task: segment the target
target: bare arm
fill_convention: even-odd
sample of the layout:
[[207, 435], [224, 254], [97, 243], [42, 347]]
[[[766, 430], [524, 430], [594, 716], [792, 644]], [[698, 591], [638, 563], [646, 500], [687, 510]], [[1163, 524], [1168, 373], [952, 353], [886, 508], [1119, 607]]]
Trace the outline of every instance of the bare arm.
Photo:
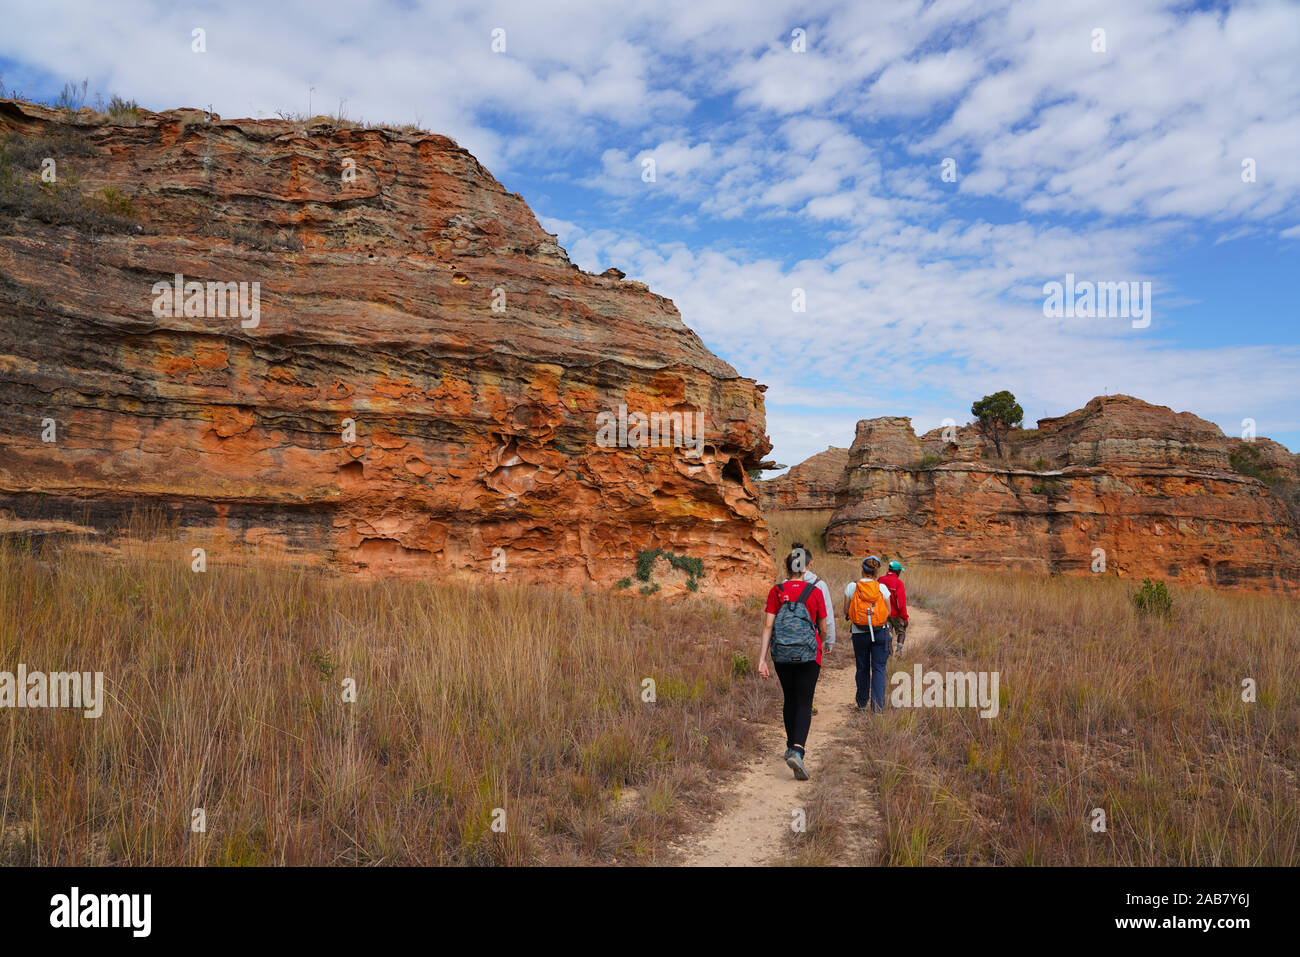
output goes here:
[[771, 675], [767, 665], [766, 656], [776, 615], [768, 612], [765, 617], [765, 623], [761, 639], [758, 660], [758, 673], [763, 678], [767, 678]]

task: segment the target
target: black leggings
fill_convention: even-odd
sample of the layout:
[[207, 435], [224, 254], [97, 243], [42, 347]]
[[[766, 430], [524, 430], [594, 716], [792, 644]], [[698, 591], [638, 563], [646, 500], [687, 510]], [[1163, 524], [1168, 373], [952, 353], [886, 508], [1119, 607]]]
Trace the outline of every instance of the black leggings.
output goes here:
[[787, 738], [787, 748], [797, 746], [802, 749], [806, 744], [811, 722], [814, 693], [821, 666], [815, 661], [797, 663], [773, 663], [784, 694], [783, 715]]

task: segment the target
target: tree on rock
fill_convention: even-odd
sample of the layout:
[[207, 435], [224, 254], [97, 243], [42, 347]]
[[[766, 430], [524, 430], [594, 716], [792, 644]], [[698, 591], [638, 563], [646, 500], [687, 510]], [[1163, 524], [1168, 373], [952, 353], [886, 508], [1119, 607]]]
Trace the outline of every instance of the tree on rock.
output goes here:
[[1023, 419], [1023, 410], [1011, 392], [1004, 390], [987, 396], [973, 403], [971, 410], [977, 421], [978, 428], [981, 434], [992, 439], [999, 459], [1003, 454], [1001, 441], [1012, 428], [1019, 426]]

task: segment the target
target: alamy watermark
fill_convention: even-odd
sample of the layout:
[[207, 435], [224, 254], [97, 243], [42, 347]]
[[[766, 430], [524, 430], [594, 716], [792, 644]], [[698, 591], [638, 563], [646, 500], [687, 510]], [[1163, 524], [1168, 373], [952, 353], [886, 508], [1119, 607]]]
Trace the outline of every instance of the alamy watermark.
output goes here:
[[1151, 321], [1152, 294], [1150, 281], [1094, 282], [1085, 280], [1076, 282], [1074, 273], [1065, 273], [1064, 282], [1051, 281], [1043, 285], [1044, 300], [1043, 315], [1048, 318], [1132, 318], [1132, 328], [1147, 328]]
[[175, 274], [173, 282], [160, 281], [153, 284], [152, 293], [155, 297], [152, 308], [155, 318], [189, 317], [194, 318], [240, 318], [242, 329], [256, 328], [260, 322], [260, 282], [185, 282], [183, 274]]
[[626, 404], [620, 404], [617, 412], [601, 412], [596, 415], [597, 434], [596, 443], [603, 448], [687, 447], [699, 452], [703, 450], [703, 414], [696, 412], [629, 412]]
[[104, 713], [103, 672], [54, 672], [28, 671], [25, 664], [20, 663], [16, 673], [0, 671], [0, 708], [66, 708], [83, 710], [85, 718], [98, 718]]
[[130, 929], [135, 938], [149, 937], [151, 930], [151, 893], [107, 894], [84, 893], [74, 885], [67, 894], [56, 894], [50, 899], [51, 913], [49, 922], [52, 928], [61, 929], [91, 928]]
[[890, 695], [891, 704], [896, 708], [979, 707], [979, 718], [995, 718], [1000, 711], [999, 672], [923, 672], [922, 664], [916, 663], [911, 673], [904, 671], [896, 672], [891, 679], [892, 691]]

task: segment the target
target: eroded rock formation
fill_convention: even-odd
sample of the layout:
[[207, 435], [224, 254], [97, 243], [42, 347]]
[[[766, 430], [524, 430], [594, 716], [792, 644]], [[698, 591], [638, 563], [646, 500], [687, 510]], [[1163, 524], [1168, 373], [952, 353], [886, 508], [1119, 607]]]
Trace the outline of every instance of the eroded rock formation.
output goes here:
[[[882, 552], [917, 560], [1045, 572], [1096, 573], [1103, 558], [1105, 573], [1131, 578], [1149, 576], [1176, 582], [1295, 592], [1300, 589], [1300, 523], [1295, 515], [1300, 477], [1297, 456], [1265, 438], [1249, 443], [1226, 438], [1218, 427], [1189, 413], [1177, 413], [1126, 395], [1098, 397], [1070, 415], [1040, 420], [1037, 429], [1013, 431], [1001, 461], [973, 427], [915, 435], [907, 418], [885, 418], [860, 421], [827, 535], [828, 548], [841, 553]], [[1259, 452], [1241, 454], [1243, 443]]]
[[791, 468], [783, 475], [757, 483], [764, 509], [832, 509], [835, 505], [835, 491], [848, 461], [849, 450], [832, 446]]
[[[264, 120], [226, 121], [192, 110], [139, 114], [119, 123], [85, 110], [75, 116], [16, 101], [0, 101], [0, 187], [0, 518], [98, 530], [98, 541], [119, 541], [124, 514], [147, 507], [178, 528], [179, 546], [207, 545], [210, 562], [269, 554], [371, 572], [607, 585], [631, 574], [638, 551], [658, 547], [703, 560], [701, 591], [731, 598], [763, 589], [770, 574], [756, 490], [746, 474], [767, 452], [762, 389], [709, 352], [668, 301], [613, 270], [597, 277], [577, 269], [524, 203], [453, 141], [437, 135]], [[693, 413], [703, 419], [698, 449], [671, 436], [637, 448], [598, 443], [597, 416], [623, 405], [633, 414]], [[58, 179], [41, 184], [44, 158], [51, 159]]]

